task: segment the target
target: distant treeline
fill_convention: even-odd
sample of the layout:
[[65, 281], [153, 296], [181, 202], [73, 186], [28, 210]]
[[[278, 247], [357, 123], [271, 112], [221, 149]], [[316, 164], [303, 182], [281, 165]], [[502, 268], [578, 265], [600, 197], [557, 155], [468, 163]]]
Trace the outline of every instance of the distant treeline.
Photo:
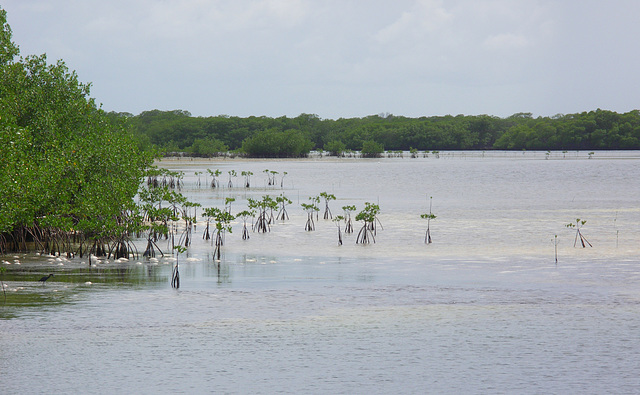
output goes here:
[[621, 114], [599, 109], [591, 112], [534, 118], [531, 113], [520, 113], [504, 118], [486, 115], [470, 116], [459, 115], [412, 118], [384, 114], [357, 118], [323, 119], [311, 114], [302, 114], [294, 118], [282, 117], [275, 118], [250, 116], [245, 118], [229, 116], [193, 117], [188, 111], [147, 111], [135, 116], [122, 113], [110, 113], [115, 117], [127, 116], [142, 149], [157, 148], [165, 152], [185, 152], [203, 156], [211, 156], [221, 152], [233, 151], [259, 157], [305, 156], [313, 148], [337, 153], [369, 147], [391, 151], [404, 150], [584, 150], [617, 149], [640, 149], [640, 111], [636, 110]]

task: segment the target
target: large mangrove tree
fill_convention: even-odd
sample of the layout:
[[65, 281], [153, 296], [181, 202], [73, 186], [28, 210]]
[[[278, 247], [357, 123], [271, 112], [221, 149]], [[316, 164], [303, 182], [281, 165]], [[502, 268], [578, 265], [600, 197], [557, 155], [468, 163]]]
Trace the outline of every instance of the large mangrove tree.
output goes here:
[[63, 61], [48, 64], [46, 55], [20, 56], [19, 47], [13, 42], [5, 11], [0, 8], [0, 147], [0, 253], [15, 250], [37, 249], [50, 252], [73, 249], [59, 246], [103, 243], [109, 240], [122, 240], [123, 234], [135, 231], [139, 223], [130, 219], [135, 210], [133, 200], [144, 172], [151, 162], [151, 157], [140, 153], [132, 136], [126, 129], [122, 119], [108, 116], [90, 96], [90, 84], [81, 84], [75, 72], [69, 70]]

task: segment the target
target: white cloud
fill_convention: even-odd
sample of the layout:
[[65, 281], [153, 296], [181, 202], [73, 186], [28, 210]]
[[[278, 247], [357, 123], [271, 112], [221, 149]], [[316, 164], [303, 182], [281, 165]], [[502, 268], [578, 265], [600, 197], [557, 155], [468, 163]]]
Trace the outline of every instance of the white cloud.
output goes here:
[[484, 47], [485, 47], [491, 50], [499, 50], [520, 49], [526, 47], [528, 44], [528, 40], [523, 36], [518, 34], [510, 33], [504, 33], [487, 37], [483, 43]]
[[[226, 113], [233, 115], [297, 115], [296, 111], [316, 113], [324, 117], [355, 116], [388, 111], [401, 115], [485, 112], [503, 116], [518, 111], [570, 113], [569, 104], [597, 102], [599, 107], [608, 107], [602, 100], [636, 106], [640, 101], [640, 78], [635, 71], [640, 65], [634, 40], [640, 33], [640, 26], [634, 18], [640, 11], [640, 3], [628, 0], [607, 3], [542, 0], [300, 0], [28, 0], [4, 0], [3, 5], [22, 55], [46, 53], [51, 61], [62, 58], [84, 81], [93, 83], [93, 95], [109, 109], [137, 112], [154, 108], [183, 108], [199, 115]], [[591, 86], [589, 93], [575, 88]]]
[[453, 15], [445, 9], [441, 0], [418, 0], [410, 10], [403, 12], [399, 18], [392, 23], [380, 30], [375, 36], [378, 41], [383, 44], [394, 43], [401, 40], [422, 39], [431, 33], [439, 30], [448, 25], [453, 18]]

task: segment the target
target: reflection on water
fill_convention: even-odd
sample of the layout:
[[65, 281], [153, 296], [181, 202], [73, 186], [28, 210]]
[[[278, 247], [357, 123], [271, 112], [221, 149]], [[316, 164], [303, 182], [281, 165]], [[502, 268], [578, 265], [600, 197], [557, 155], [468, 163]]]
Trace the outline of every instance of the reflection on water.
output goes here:
[[[640, 345], [635, 335], [640, 325], [640, 220], [639, 152], [583, 154], [509, 153], [442, 153], [440, 158], [361, 160], [237, 161], [173, 161], [169, 167], [187, 172], [185, 193], [205, 206], [224, 205], [224, 197], [237, 197], [232, 210], [241, 211], [246, 198], [283, 193], [295, 202], [289, 208], [290, 221], [275, 224], [269, 234], [251, 234], [251, 240], [241, 241], [239, 223], [226, 238], [221, 262], [213, 260], [211, 245], [199, 239], [203, 225], [199, 223], [191, 249], [179, 257], [182, 288], [173, 291], [168, 283], [175, 257], [141, 262], [106, 262], [89, 267], [87, 263], [24, 255], [8, 256], [0, 279], [7, 285], [7, 300], [0, 308], [0, 368], [3, 390], [8, 393], [157, 393], [161, 392], [293, 393], [637, 393], [640, 386], [636, 368], [640, 362]], [[335, 194], [334, 214], [345, 204], [379, 203], [383, 227], [372, 246], [355, 245], [355, 235], [345, 235], [344, 246], [338, 246], [335, 224], [319, 219], [315, 232], [304, 232], [305, 215], [298, 204], [323, 191]], [[196, 188], [194, 172], [205, 168], [255, 172], [251, 190]], [[573, 249], [574, 231], [563, 226], [576, 218], [588, 219], [583, 231], [595, 247]], [[428, 209], [428, 196], [433, 196], [435, 219], [430, 225], [434, 244], [424, 245], [425, 222], [418, 215]], [[269, 186], [259, 178], [265, 168], [288, 173], [283, 188]], [[559, 264], [554, 261], [553, 236], [558, 235]], [[36, 280], [47, 273], [56, 274], [44, 285]]]

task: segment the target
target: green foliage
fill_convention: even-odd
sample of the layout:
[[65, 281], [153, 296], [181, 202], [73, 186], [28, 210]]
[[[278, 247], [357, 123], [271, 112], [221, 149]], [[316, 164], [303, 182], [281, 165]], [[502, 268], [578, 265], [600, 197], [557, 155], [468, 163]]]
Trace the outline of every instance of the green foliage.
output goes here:
[[10, 27], [7, 23], [6, 15], [6, 11], [0, 8], [0, 66], [3, 66], [11, 62], [19, 53], [19, 49], [17, 45], [11, 41], [12, 36], [12, 32]]
[[212, 219], [215, 223], [216, 228], [218, 232], [226, 231], [230, 233], [233, 231], [229, 222], [234, 221], [235, 217], [227, 211], [214, 207], [212, 208], [205, 208], [203, 216], [207, 217], [208, 219]]
[[484, 115], [476, 116], [446, 116], [411, 118], [396, 116], [370, 116], [362, 118], [321, 119], [307, 114], [294, 118], [249, 117], [245, 118], [224, 116], [210, 117], [193, 117], [186, 111], [147, 111], [137, 116], [127, 117], [127, 122], [134, 126], [139, 143], [142, 147], [157, 146], [172, 151], [188, 151], [197, 139], [214, 139], [221, 142], [232, 150], [239, 150], [247, 140], [247, 154], [259, 156], [301, 156], [299, 151], [291, 149], [275, 149], [280, 146], [281, 136], [292, 130], [311, 146], [303, 150], [302, 156], [310, 149], [323, 149], [332, 155], [362, 149], [364, 142], [372, 141], [391, 151], [414, 149], [423, 151], [473, 149], [556, 150], [640, 149], [640, 111], [636, 110], [621, 114], [599, 109], [594, 111], [573, 114], [534, 118], [530, 113], [521, 113], [505, 118]]
[[256, 200], [251, 198], [247, 198], [249, 210], [257, 210], [258, 213], [256, 222], [255, 227], [259, 233], [261, 232], [265, 233], [271, 230], [269, 225], [272, 223], [273, 216], [272, 214], [273, 210], [278, 208], [278, 202], [269, 196], [267, 195], [263, 195], [261, 200]]
[[242, 151], [249, 156], [254, 157], [301, 157], [306, 156], [313, 147], [313, 143], [301, 132], [298, 130], [291, 129], [284, 131], [272, 128], [260, 131], [243, 141], [242, 146]]
[[365, 202], [365, 206], [355, 217], [356, 221], [362, 221], [366, 223], [373, 223], [380, 211], [380, 209], [378, 205], [367, 202]]
[[584, 249], [588, 244], [591, 247], [593, 247], [591, 243], [585, 238], [581, 231], [581, 228], [585, 225], [587, 221], [586, 220], [582, 220], [578, 218], [579, 219], [576, 219], [575, 223], [569, 223], [565, 225], [568, 228], [574, 228], [576, 229], [576, 233], [574, 243], [574, 247], [577, 245], [578, 239]]
[[354, 205], [344, 205], [346, 206], [342, 206], [342, 208], [348, 216], [350, 213], [355, 211], [356, 210], [356, 206]]
[[373, 158], [378, 157], [384, 152], [384, 148], [382, 144], [380, 144], [373, 140], [367, 140], [362, 143], [362, 147], [361, 151], [362, 157], [369, 158]]
[[578, 218], [579, 219], [576, 219], [575, 223], [569, 223], [565, 225], [566, 227], [571, 228], [581, 228], [587, 222], [586, 220], [582, 220]]
[[243, 211], [238, 212], [236, 217], [239, 217], [246, 221], [248, 218], [255, 216], [255, 211], [253, 210], [243, 210]]
[[94, 99], [89, 97], [90, 85], [80, 83], [75, 72], [69, 70], [63, 61], [48, 65], [45, 55], [14, 59], [18, 52], [11, 40], [11, 31], [5, 20], [5, 12], [0, 10], [0, 144], [0, 193], [3, 197], [0, 203], [0, 233], [11, 232], [19, 228], [54, 227], [68, 231], [72, 228], [94, 238], [123, 230], [123, 212], [133, 210], [133, 198], [136, 194], [145, 169], [152, 163], [151, 154], [139, 154], [135, 140], [122, 119], [111, 117], [96, 106]]
[[329, 201], [333, 200], [337, 200], [336, 199], [335, 195], [327, 193], [328, 192], [321, 192], [319, 196], [324, 199], [325, 203], [325, 208], [324, 219], [329, 219], [333, 217], [329, 207]]
[[332, 140], [324, 144], [324, 150], [330, 152], [328, 153], [332, 156], [341, 156], [344, 152], [346, 150], [346, 146], [342, 141], [338, 140]]
[[375, 244], [375, 226], [376, 218], [380, 211], [380, 209], [378, 205], [367, 202], [365, 202], [365, 207], [355, 217], [356, 221], [362, 221], [363, 225], [361, 229], [356, 237], [356, 243], [365, 244], [369, 244], [372, 240]]
[[308, 213], [317, 211], [319, 210], [317, 206], [315, 204], [311, 203], [301, 203], [301, 208], [302, 206], [303, 210], [307, 211]]
[[328, 202], [332, 200], [336, 200], [336, 198], [334, 194], [330, 194], [326, 192], [321, 192], [319, 196], [321, 197], [326, 201], [324, 202]]
[[223, 143], [223, 142], [212, 137], [208, 137], [206, 138], [199, 138], [195, 139], [192, 145], [190, 150], [195, 156], [206, 157], [212, 157], [221, 155], [225, 153], [229, 150], [229, 147]]

